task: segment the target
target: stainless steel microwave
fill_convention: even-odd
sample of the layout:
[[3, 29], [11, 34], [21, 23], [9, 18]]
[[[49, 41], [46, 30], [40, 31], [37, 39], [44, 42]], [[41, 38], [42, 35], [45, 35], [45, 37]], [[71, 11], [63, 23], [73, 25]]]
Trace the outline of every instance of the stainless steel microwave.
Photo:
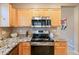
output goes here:
[[32, 26], [35, 27], [50, 27], [51, 25], [51, 19], [48, 17], [33, 17], [32, 20]]

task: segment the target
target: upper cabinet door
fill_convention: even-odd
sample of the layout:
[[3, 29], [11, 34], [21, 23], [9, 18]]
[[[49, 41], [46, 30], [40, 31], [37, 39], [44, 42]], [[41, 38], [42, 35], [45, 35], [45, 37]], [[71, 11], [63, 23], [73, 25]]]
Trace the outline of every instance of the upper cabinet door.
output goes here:
[[10, 23], [10, 27], [17, 27], [18, 25], [18, 20], [16, 20], [17, 18], [16, 8], [14, 8], [12, 4], [9, 4], [9, 17]]
[[[26, 13], [25, 10], [22, 9], [20, 9], [17, 11], [17, 15], [18, 15], [18, 25], [20, 28], [21, 26], [25, 26], [26, 25], [26, 15], [24, 14]], [[25, 12], [25, 13], [24, 13]]]
[[13, 7], [12, 13], [13, 11], [12, 15], [13, 15], [12, 19], [13, 17], [12, 21], [12, 25], [15, 27], [19, 26], [18, 25], [18, 21], [17, 18], [16, 9]]
[[21, 26], [31, 26], [32, 13], [31, 9], [18, 9], [17, 12], [18, 19], [17, 17], [18, 21], [18, 25]]
[[61, 25], [61, 8], [54, 8], [49, 11], [50, 12], [49, 16], [50, 14], [51, 22], [52, 26], [56, 26], [56, 27]]
[[9, 4], [1, 4], [0, 8], [1, 6], [1, 10], [0, 11], [1, 11], [1, 15], [0, 16], [1, 16], [0, 21], [0, 27], [8, 27], [9, 25]]
[[48, 11], [48, 9], [40, 8], [36, 9], [32, 9], [32, 16], [49, 16]]

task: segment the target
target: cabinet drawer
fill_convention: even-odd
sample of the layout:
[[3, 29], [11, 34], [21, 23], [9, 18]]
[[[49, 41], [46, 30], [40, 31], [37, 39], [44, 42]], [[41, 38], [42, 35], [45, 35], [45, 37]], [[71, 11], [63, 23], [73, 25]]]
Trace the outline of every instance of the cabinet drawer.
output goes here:
[[24, 49], [30, 50], [32, 48], [28, 46], [23, 46], [23, 50]]
[[21, 42], [20, 44], [23, 46], [30, 46], [30, 43], [28, 42]]
[[66, 42], [55, 42], [55, 46], [60, 46], [64, 47], [68, 45], [67, 44]]

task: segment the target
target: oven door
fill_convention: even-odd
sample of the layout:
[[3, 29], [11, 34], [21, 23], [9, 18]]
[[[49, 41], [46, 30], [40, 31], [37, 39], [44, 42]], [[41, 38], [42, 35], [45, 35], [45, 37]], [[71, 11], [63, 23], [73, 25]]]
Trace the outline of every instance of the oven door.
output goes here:
[[31, 46], [31, 54], [34, 55], [54, 55], [54, 46]]

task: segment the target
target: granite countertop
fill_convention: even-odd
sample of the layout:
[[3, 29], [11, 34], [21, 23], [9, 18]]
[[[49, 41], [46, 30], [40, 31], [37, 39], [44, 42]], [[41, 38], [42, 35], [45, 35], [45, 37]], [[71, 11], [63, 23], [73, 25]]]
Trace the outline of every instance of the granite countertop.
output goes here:
[[55, 37], [57, 38], [54, 38], [54, 41], [68, 41], [65, 39], [59, 38]]
[[31, 38], [27, 37], [22, 38], [16, 37], [18, 38], [6, 38], [8, 39], [4, 40], [4, 44], [5, 43], [3, 47], [0, 48], [0, 55], [5, 55], [10, 51], [20, 42], [30, 42]]
[[[5, 55], [12, 50], [15, 46], [21, 42], [30, 42], [32, 38], [30, 37], [18, 37], [14, 38], [8, 38], [3, 41], [5, 43], [3, 47], [0, 48], [0, 55]], [[51, 42], [31, 42], [31, 45], [35, 46], [38, 45], [47, 46], [45, 45], [52, 46], [54, 45], [54, 42], [53, 43]], [[54, 41], [56, 41], [65, 41], [60, 39], [59, 40], [58, 39]]]

